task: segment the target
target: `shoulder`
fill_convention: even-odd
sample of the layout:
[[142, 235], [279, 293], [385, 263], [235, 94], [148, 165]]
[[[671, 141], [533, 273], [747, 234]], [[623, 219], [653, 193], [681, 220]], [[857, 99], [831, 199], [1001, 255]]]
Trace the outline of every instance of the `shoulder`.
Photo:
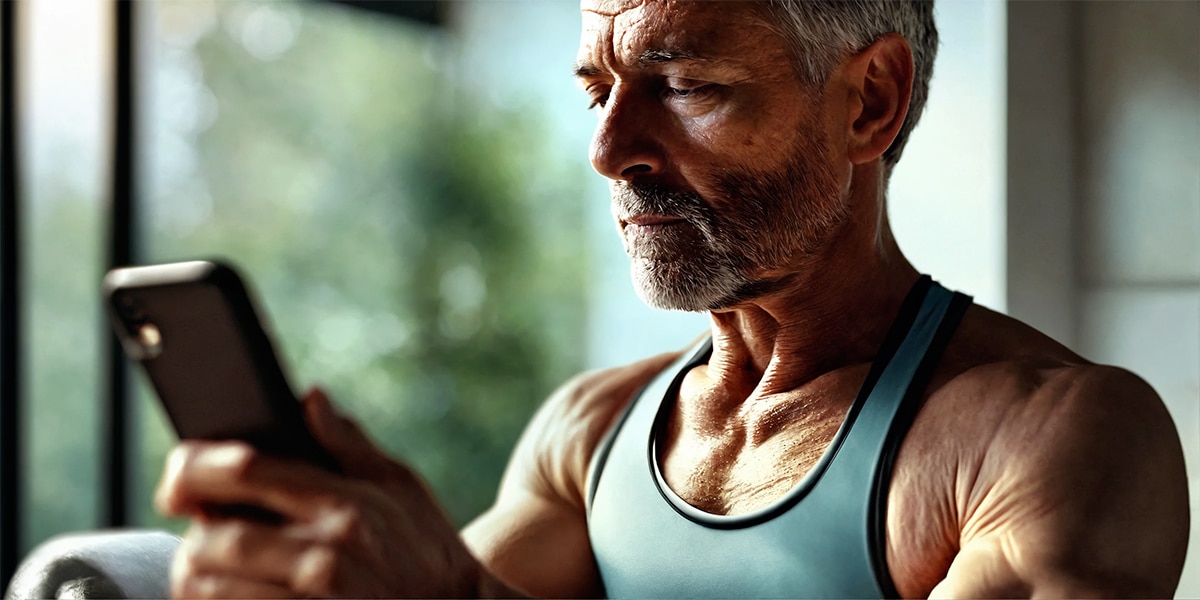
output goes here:
[[1152, 434], [1174, 434], [1174, 426], [1164, 405], [1152, 387], [1136, 375], [1119, 367], [1095, 364], [1020, 321], [981, 307], [972, 307], [946, 353], [941, 371], [931, 386], [928, 403], [936, 410], [970, 414], [971, 420], [994, 430], [994, 435], [988, 436], [992, 443], [1001, 443], [1010, 438], [1024, 439], [1037, 430], [1040, 440], [1060, 441], [1057, 436], [1093, 437], [1123, 431], [1127, 434], [1143, 431]]
[[566, 500], [583, 509], [587, 469], [595, 450], [639, 389], [681, 355], [682, 350], [657, 355], [623, 366], [582, 373], [566, 382], [548, 398], [527, 426], [515, 450], [503, 486], [518, 485], [534, 492]]
[[951, 439], [958, 439], [963, 453], [982, 466], [1024, 467], [1045, 472], [1071, 463], [1075, 469], [1123, 466], [1132, 468], [1137, 464], [1169, 458], [1180, 451], [1176, 428], [1165, 406], [1153, 388], [1137, 375], [1119, 367], [1094, 364], [1020, 321], [974, 306], [947, 352], [940, 378], [934, 381], [922, 414], [960, 431]]
[[991, 548], [1005, 555], [1006, 568], [1024, 583], [1049, 593], [1170, 593], [1181, 569], [1187, 541], [1188, 504], [1185, 466], [1176, 427], [1161, 399], [1145, 381], [1125, 369], [1091, 363], [1019, 321], [976, 307], [947, 351], [946, 364], [913, 428], [925, 427], [921, 437], [945, 436], [953, 486], [947, 485], [962, 548]]

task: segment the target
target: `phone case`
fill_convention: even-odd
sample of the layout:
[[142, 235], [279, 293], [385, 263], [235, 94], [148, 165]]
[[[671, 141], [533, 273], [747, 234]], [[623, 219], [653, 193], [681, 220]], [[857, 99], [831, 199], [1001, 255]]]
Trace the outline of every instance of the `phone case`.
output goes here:
[[104, 289], [113, 327], [127, 355], [138, 363], [150, 381], [180, 438], [244, 440], [267, 452], [309, 460], [336, 471], [335, 462], [312, 437], [305, 424], [301, 408], [285, 376], [247, 288], [233, 267], [218, 262], [197, 261], [115, 269], [105, 276]]

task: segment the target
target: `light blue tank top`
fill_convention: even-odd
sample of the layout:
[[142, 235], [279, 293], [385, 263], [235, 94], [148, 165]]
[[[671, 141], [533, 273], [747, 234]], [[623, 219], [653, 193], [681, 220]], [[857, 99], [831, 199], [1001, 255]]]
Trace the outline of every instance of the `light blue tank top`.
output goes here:
[[663, 371], [642, 390], [597, 453], [589, 477], [588, 529], [593, 550], [609, 598], [877, 598], [898, 596], [887, 570], [885, 551], [886, 500], [894, 457], [923, 397], [928, 380], [971, 298], [947, 290], [924, 276], [910, 291], [859, 393], [822, 458], [794, 489], [763, 510], [735, 516], [713, 515], [694, 508], [673, 493], [665, 483], [658, 467], [656, 440], [677, 394], [682, 376], [711, 355], [711, 339]]

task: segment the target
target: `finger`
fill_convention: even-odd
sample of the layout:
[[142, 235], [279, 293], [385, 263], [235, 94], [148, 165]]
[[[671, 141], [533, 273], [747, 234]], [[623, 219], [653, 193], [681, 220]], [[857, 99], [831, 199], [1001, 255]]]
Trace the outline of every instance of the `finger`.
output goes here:
[[291, 581], [293, 567], [316, 540], [303, 528], [296, 526], [270, 525], [238, 519], [194, 521], [178, 550], [184, 557], [189, 572], [218, 573], [284, 585]]
[[172, 586], [171, 597], [180, 599], [223, 598], [285, 599], [298, 597], [299, 593], [286, 586], [247, 579], [232, 575], [220, 574], [202, 574], [189, 577]]
[[340, 414], [333, 406], [328, 397], [320, 387], [313, 387], [302, 398], [307, 424], [317, 441], [337, 459], [344, 473], [357, 477], [367, 477], [378, 473], [382, 462], [387, 462], [386, 457], [363, 431], [355, 421]]
[[163, 514], [178, 516], [193, 516], [207, 514], [214, 505], [246, 505], [264, 508], [291, 519], [310, 520], [342, 503], [338, 500], [356, 489], [353, 483], [344, 477], [307, 463], [266, 455], [241, 442], [214, 442], [186, 441], [171, 452], [155, 498], [156, 505]]
[[193, 522], [176, 556], [175, 570], [184, 578], [189, 574], [217, 574], [282, 586], [298, 593], [317, 596], [328, 595], [336, 588], [338, 575], [346, 561], [359, 564], [371, 558], [337, 548], [357, 533], [358, 520], [352, 513], [340, 513], [315, 523], [275, 526], [235, 519]]

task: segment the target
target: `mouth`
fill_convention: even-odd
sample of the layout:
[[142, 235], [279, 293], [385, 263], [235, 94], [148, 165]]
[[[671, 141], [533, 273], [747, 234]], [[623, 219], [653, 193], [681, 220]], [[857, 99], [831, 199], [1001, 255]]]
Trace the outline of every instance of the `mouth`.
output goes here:
[[621, 229], [624, 230], [631, 227], [642, 230], [651, 231], [662, 229], [685, 222], [684, 219], [674, 216], [650, 213], [640, 213], [620, 218]]

